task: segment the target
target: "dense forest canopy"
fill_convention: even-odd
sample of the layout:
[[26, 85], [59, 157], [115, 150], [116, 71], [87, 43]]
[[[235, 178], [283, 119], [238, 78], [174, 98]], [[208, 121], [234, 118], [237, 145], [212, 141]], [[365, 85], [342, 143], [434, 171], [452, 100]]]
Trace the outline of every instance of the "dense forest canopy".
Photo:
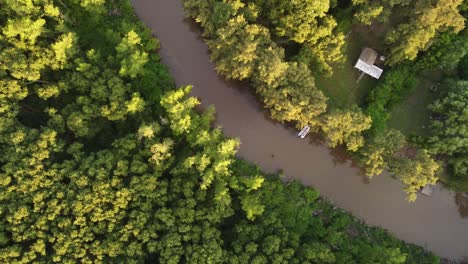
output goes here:
[[[189, 96], [191, 86], [175, 89], [171, 79], [156, 53], [159, 44], [135, 17], [129, 1], [104, 1], [0, 0], [0, 175], [0, 262], [5, 263], [106, 263], [113, 262], [138, 263], [329, 263], [439, 263], [438, 258], [418, 247], [404, 243], [380, 229], [367, 227], [346, 213], [336, 209], [320, 198], [317, 192], [296, 182], [284, 184], [274, 175], [267, 176], [257, 168], [234, 157], [239, 141], [224, 137], [219, 128], [212, 128], [213, 108], [201, 113], [195, 110], [199, 100]], [[279, 81], [275, 89], [289, 91], [295, 97], [295, 85], [310, 87], [311, 98], [297, 100], [324, 102], [324, 97], [314, 86], [312, 77], [301, 78], [307, 66], [302, 64], [287, 65], [271, 76], [259, 67], [250, 68], [246, 59], [246, 69], [238, 73], [245, 74], [258, 70], [259, 82], [266, 84]], [[261, 39], [269, 36], [262, 29], [251, 27], [259, 38], [245, 39], [247, 45], [266, 45]], [[297, 111], [307, 118], [314, 118], [325, 110], [323, 105], [311, 112]], [[290, 77], [283, 74], [290, 69], [297, 69]], [[341, 113], [337, 112], [329, 118], [340, 118]], [[286, 112], [295, 106], [285, 105]], [[354, 118], [344, 113], [344, 118]]]

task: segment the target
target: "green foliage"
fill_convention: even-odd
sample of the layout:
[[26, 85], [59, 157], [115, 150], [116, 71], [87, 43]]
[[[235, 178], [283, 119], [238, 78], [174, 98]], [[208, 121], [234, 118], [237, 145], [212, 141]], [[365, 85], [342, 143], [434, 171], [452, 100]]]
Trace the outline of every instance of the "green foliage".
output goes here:
[[296, 56], [298, 60], [305, 63], [318, 72], [322, 73], [331, 74], [332, 70], [330, 64], [343, 60], [344, 33], [336, 31], [337, 23], [333, 17], [327, 13], [330, 7], [330, 1], [293, 0], [295, 1], [274, 0], [274, 1], [257, 0], [254, 2], [259, 6], [261, 21], [266, 24], [273, 34], [279, 37], [284, 37], [294, 42], [302, 44], [300, 54]]
[[215, 38], [207, 42], [212, 52], [211, 58], [216, 64], [216, 70], [230, 79], [244, 80], [252, 76], [254, 70], [258, 64], [260, 53], [269, 48], [274, 48], [271, 43], [268, 30], [260, 25], [248, 24], [244, 17], [240, 15], [228, 21], [226, 25], [216, 31]]
[[458, 74], [461, 79], [468, 79], [468, 55], [465, 55], [460, 61], [458, 65]]
[[394, 30], [387, 35], [387, 42], [391, 45], [388, 63], [394, 65], [406, 60], [414, 60], [419, 52], [426, 50], [430, 47], [431, 41], [440, 33], [453, 28], [454, 32], [460, 32], [464, 27], [464, 17], [459, 13], [458, 6], [464, 1], [460, 0], [440, 0], [433, 4], [431, 1], [421, 1], [415, 4], [413, 13], [412, 13], [408, 23], [402, 23]]
[[319, 41], [306, 43], [302, 45], [298, 55], [294, 56], [294, 60], [306, 63], [312, 69], [318, 73], [322, 73], [325, 75], [329, 76], [333, 73], [330, 65], [333, 63], [343, 62], [344, 60], [343, 51], [342, 51], [345, 44], [345, 36], [341, 34], [332, 35], [326, 36]]
[[371, 118], [363, 114], [359, 108], [356, 107], [349, 110], [336, 110], [324, 116], [321, 127], [328, 141], [328, 145], [331, 147], [335, 147], [340, 144], [345, 144], [347, 149], [351, 151], [357, 151], [360, 147], [364, 145], [364, 139], [361, 133], [371, 127]]
[[420, 150], [417, 156], [411, 159], [405, 157], [396, 159], [390, 162], [389, 165], [391, 170], [405, 185], [405, 191], [407, 194], [407, 199], [410, 201], [415, 201], [417, 197], [416, 193], [420, 189], [427, 185], [432, 185], [436, 183], [438, 179], [435, 174], [439, 167], [438, 163], [433, 160], [426, 150]]
[[406, 141], [405, 137], [402, 133], [397, 130], [389, 130], [384, 133], [380, 133], [373, 137], [369, 140], [364, 148], [360, 151], [362, 164], [365, 164], [366, 170], [366, 175], [370, 177], [381, 174], [384, 169], [388, 167], [388, 161], [394, 159], [396, 153], [402, 149], [406, 145]]
[[58, 29], [56, 34], [50, 37], [47, 32], [49, 30], [56, 30], [64, 23], [63, 18], [58, 14], [57, 7], [50, 3], [43, 3], [39, 5], [24, 3], [10, 3], [2, 5], [2, 11], [5, 15], [5, 20], [0, 33], [0, 47], [2, 51], [0, 55], [0, 71], [8, 71], [13, 78], [30, 81], [37, 81], [40, 77], [41, 71], [49, 68], [56, 69], [63, 68], [69, 58], [74, 53], [73, 44], [75, 40], [75, 35], [71, 32], [62, 32]]
[[352, 0], [352, 3], [355, 10], [354, 14], [354, 18], [361, 23], [367, 25], [371, 25], [374, 21], [383, 22], [387, 22], [394, 8], [399, 7], [406, 7], [415, 1], [409, 0], [385, 0], [381, 1], [363, 0]]
[[275, 119], [283, 122], [296, 121], [298, 126], [310, 125], [317, 129], [320, 121], [318, 116], [326, 111], [326, 107], [327, 99], [320, 90], [315, 87], [314, 79], [310, 74], [308, 67], [301, 63], [297, 63], [293, 62], [288, 64], [287, 69], [282, 75], [280, 80], [271, 83], [265, 82], [257, 84], [257, 91], [261, 96], [266, 107], [270, 109], [271, 116]]
[[354, 18], [358, 21], [366, 25], [371, 25], [373, 21], [384, 13], [384, 7], [378, 4], [374, 1], [353, 0], [353, 5], [359, 6], [358, 11], [354, 14]]
[[141, 43], [141, 39], [135, 31], [129, 31], [124, 37], [116, 48], [117, 54], [117, 58], [121, 60], [120, 62], [121, 66], [119, 73], [122, 77], [128, 76], [134, 78], [138, 76], [143, 74], [143, 69], [144, 65], [148, 62], [148, 54], [142, 50]]
[[427, 146], [432, 153], [446, 155], [450, 167], [450, 171], [454, 181], [463, 182], [468, 181], [467, 174], [468, 167], [466, 160], [468, 153], [468, 81], [462, 80], [448, 80], [439, 87], [441, 91], [441, 97], [431, 104], [429, 108], [433, 113], [435, 117], [431, 124], [431, 134], [427, 140]]
[[468, 30], [464, 30], [457, 34], [453, 32], [445, 32], [439, 35], [429, 49], [425, 53], [420, 56], [416, 62], [417, 67], [422, 70], [433, 70], [435, 69], [452, 70], [456, 68], [462, 58], [468, 54]]
[[269, 24], [269, 28], [272, 28], [274, 33], [281, 37], [285, 37], [299, 43], [310, 42], [315, 42], [319, 39], [331, 34], [331, 32], [336, 25], [336, 23], [332, 17], [326, 14], [330, 7], [330, 1], [295, 0], [291, 1], [279, 0], [273, 0], [269, 1], [261, 0], [256, 0], [255, 2], [260, 8], [262, 17], [264, 17]]
[[442, 97], [429, 106], [429, 109], [438, 116], [432, 123], [431, 127], [433, 135], [428, 142], [433, 152], [450, 155], [457, 153], [464, 152], [468, 147], [467, 137], [468, 137], [467, 131], [468, 111], [467, 113], [468, 91], [468, 81], [460, 80], [447, 80], [440, 89], [442, 90]]
[[407, 65], [403, 65], [398, 67], [395, 67], [388, 71], [379, 83], [369, 94], [367, 100], [368, 104], [365, 111], [372, 119], [372, 126], [369, 132], [371, 134], [378, 134], [385, 130], [386, 126], [386, 123], [390, 116], [390, 109], [399, 103], [413, 90], [417, 83], [414, 71]]
[[255, 7], [248, 5], [247, 10], [252, 12], [240, 12], [238, 11], [246, 5], [239, 0], [224, 0], [220, 1], [214, 0], [187, 0], [183, 2], [186, 13], [190, 16], [194, 18], [196, 22], [200, 23], [205, 30], [204, 35], [209, 36], [216, 33], [218, 29], [226, 25], [229, 20], [237, 15], [245, 15], [248, 20], [253, 15], [255, 18]]

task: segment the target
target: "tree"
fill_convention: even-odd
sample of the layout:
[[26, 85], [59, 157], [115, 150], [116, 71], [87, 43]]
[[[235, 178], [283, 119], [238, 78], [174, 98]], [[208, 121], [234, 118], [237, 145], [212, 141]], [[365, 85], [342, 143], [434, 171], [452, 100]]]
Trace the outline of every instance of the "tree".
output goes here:
[[2, 25], [2, 30], [0, 34], [0, 39], [2, 51], [0, 55], [0, 71], [9, 71], [12, 77], [29, 81], [35, 81], [39, 80], [41, 71], [49, 68], [58, 69], [64, 67], [75, 51], [74, 47], [75, 35], [70, 32], [63, 33], [58, 31], [54, 36], [50, 36], [46, 33], [56, 27], [64, 27], [64, 22], [55, 6], [51, 3], [30, 4], [22, 3], [14, 3], [10, 1], [2, 8], [2, 13], [8, 14], [5, 18], [5, 25]]
[[468, 175], [468, 155], [465, 154], [461, 154], [448, 160], [448, 164], [450, 169], [449, 172], [453, 175], [449, 184], [449, 186], [455, 190], [464, 191], [468, 190], [468, 182], [466, 178], [466, 175]]
[[354, 17], [355, 19], [363, 24], [367, 25], [371, 25], [373, 21], [377, 18], [381, 17], [385, 17], [387, 16], [383, 16], [384, 12], [384, 7], [378, 3], [374, 1], [360, 0], [354, 0], [352, 1], [353, 5], [358, 7], [356, 13], [355, 11]]
[[292, 1], [276, 0], [272, 1], [258, 0], [254, 2], [260, 7], [260, 15], [266, 22], [269, 28], [276, 36], [283, 37], [298, 43], [302, 44], [300, 54], [296, 56], [296, 60], [309, 65], [311, 69], [331, 74], [332, 70], [330, 64], [337, 62], [342, 61], [344, 57], [342, 51], [344, 44], [344, 34], [335, 30], [337, 24], [334, 18], [327, 14], [330, 7], [330, 1], [326, 1], [296, 0]]
[[[184, 0], [183, 2], [186, 13], [194, 18], [196, 22], [200, 24], [204, 29], [203, 36], [210, 36], [215, 34], [218, 29], [226, 25], [229, 20], [238, 15], [243, 14], [243, 13], [239, 11], [245, 10], [246, 4], [239, 0], [224, 0], [220, 1], [206, 0]], [[247, 4], [248, 9], [253, 5]], [[247, 20], [250, 17], [246, 16]]]
[[217, 30], [213, 39], [206, 41], [212, 52], [211, 58], [216, 64], [216, 70], [221, 74], [225, 76], [229, 79], [243, 80], [251, 77], [254, 70], [257, 66], [259, 61], [259, 53], [269, 48], [274, 48], [269, 35], [268, 29], [256, 24], [248, 24], [243, 16], [239, 15], [229, 20], [225, 26]]
[[[113, 121], [123, 120], [131, 114], [143, 112], [145, 104], [138, 92], [131, 93], [132, 87], [117, 75], [119, 71], [106, 66], [101, 55], [94, 50], [89, 50], [84, 57], [75, 60], [76, 70], [66, 75], [65, 82], [69, 84], [67, 89], [72, 89], [75, 94], [74, 102], [66, 105], [60, 112], [66, 121], [68, 127], [76, 136], [83, 137], [92, 137], [98, 133]], [[93, 120], [98, 120], [102, 122], [96, 124], [92, 124]], [[60, 87], [65, 88], [62, 84]]]
[[78, 2], [79, 2], [82, 7], [87, 8], [99, 7], [104, 5], [105, 4], [105, 0], [74, 0]]
[[137, 33], [132, 30], [127, 33], [125, 37], [121, 40], [120, 44], [116, 48], [117, 54], [117, 58], [120, 59], [121, 69], [120, 67], [119, 74], [124, 77], [127, 76], [134, 78], [138, 76], [143, 74], [143, 68], [148, 61], [148, 54], [142, 50], [141, 44], [141, 40]]
[[241, 198], [241, 202], [242, 208], [246, 213], [247, 219], [252, 220], [254, 220], [256, 216], [261, 215], [264, 211], [264, 206], [260, 203], [259, 198], [258, 196], [255, 196], [247, 194], [245, 196]]
[[435, 174], [439, 167], [438, 163], [433, 160], [426, 150], [421, 150], [414, 159], [404, 157], [395, 159], [389, 163], [390, 168], [391, 172], [395, 174], [397, 178], [399, 178], [406, 186], [404, 190], [407, 194], [407, 199], [410, 201], [415, 201], [417, 197], [416, 193], [420, 189], [427, 185], [432, 185], [436, 183], [438, 179]]
[[270, 1], [260, 0], [256, 0], [255, 3], [261, 8], [261, 17], [265, 18], [277, 36], [285, 37], [298, 43], [311, 42], [315, 42], [319, 39], [328, 36], [336, 25], [336, 23], [332, 17], [326, 14], [330, 7], [330, 1], [326, 1], [296, 0], [291, 1], [277, 0]]
[[397, 130], [392, 129], [382, 133], [378, 134], [372, 137], [362, 149], [363, 150], [359, 152], [362, 156], [361, 161], [365, 164], [366, 168], [366, 175], [370, 177], [381, 174], [384, 169], [388, 166], [388, 161], [393, 159], [395, 154], [399, 151], [405, 146], [406, 142], [405, 136]]
[[386, 22], [388, 19], [392, 12], [394, 7], [407, 7], [414, 1], [410, 0], [385, 0], [381, 1], [361, 0], [352, 0], [352, 3], [355, 9], [354, 18], [358, 21], [366, 25], [371, 25], [373, 21]]
[[273, 118], [283, 122], [296, 121], [298, 126], [310, 125], [317, 129], [319, 121], [318, 116], [326, 111], [327, 103], [327, 99], [319, 89], [315, 87], [314, 80], [305, 64], [292, 62], [288, 66], [287, 70], [284, 74], [279, 82], [273, 82], [270, 86], [268, 83], [258, 84], [257, 91], [262, 98], [265, 105], [270, 111]]
[[389, 248], [375, 245], [371, 245], [363, 244], [361, 247], [361, 251], [358, 256], [357, 263], [364, 262], [374, 263], [397, 264], [401, 264], [406, 263], [407, 258], [406, 254], [401, 252], [399, 248]]
[[468, 52], [468, 31], [466, 29], [457, 34], [450, 31], [442, 33], [436, 38], [434, 42], [428, 50], [417, 59], [416, 63], [418, 68], [424, 70], [443, 69], [448, 70], [452, 70], [457, 67], [457, 66], [464, 56], [465, 57]]
[[468, 126], [467, 122], [468, 118], [467, 104], [468, 100], [468, 81], [462, 80], [448, 80], [438, 88], [442, 90], [441, 98], [432, 103], [429, 108], [436, 116], [431, 125], [431, 130], [432, 134], [428, 141], [430, 149], [433, 153], [437, 153], [451, 155], [458, 153], [464, 153], [468, 148], [468, 144], [467, 140], [468, 136]]
[[465, 55], [460, 61], [458, 65], [458, 70], [457, 68], [458, 76], [462, 79], [468, 79], [468, 55]]
[[[288, 63], [284, 61], [284, 50], [280, 48], [268, 48], [259, 54], [258, 64], [254, 72], [252, 77], [254, 86], [269, 87], [276, 87], [285, 77], [287, 73], [289, 65]], [[312, 84], [314, 81], [312, 78]]]
[[462, 2], [462, 0], [442, 0], [438, 1], [433, 5], [431, 1], [424, 0], [415, 5], [414, 10], [415, 17], [410, 17], [409, 23], [400, 24], [398, 27], [387, 35], [387, 42], [391, 45], [390, 54], [388, 62], [390, 65], [394, 65], [405, 60], [414, 60], [419, 52], [426, 50], [430, 47], [432, 40], [440, 33], [452, 28], [456, 33], [460, 31], [464, 28], [464, 18], [459, 12], [458, 7]]
[[336, 110], [325, 115], [322, 121], [321, 128], [322, 129], [330, 147], [335, 147], [340, 144], [345, 144], [347, 149], [351, 151], [357, 151], [364, 143], [364, 139], [361, 133], [371, 127], [371, 118], [363, 114], [359, 108], [355, 107], [348, 110]]
[[376, 87], [368, 94], [367, 99], [368, 104], [364, 112], [372, 118], [372, 126], [368, 134], [375, 135], [385, 131], [387, 121], [390, 117], [390, 112], [393, 107], [399, 103], [416, 87], [417, 83], [416, 74], [413, 68], [406, 64], [391, 68]]
[[462, 80], [448, 80], [439, 87], [441, 91], [441, 97], [432, 103], [429, 108], [434, 114], [434, 118], [431, 124], [431, 134], [427, 141], [427, 145], [431, 153], [446, 155], [448, 159], [452, 179], [460, 183], [460, 187], [468, 180], [466, 176], [467, 164], [464, 160], [468, 154], [468, 100], [468, 81]]
[[[2, 46], [10, 50], [13, 55], [29, 54], [31, 60], [21, 64], [21, 73], [8, 64], [0, 70], [0, 149], [4, 154], [0, 159], [2, 179], [0, 186], [0, 239], [2, 247], [0, 258], [3, 263], [50, 262], [111, 262], [117, 260], [127, 262], [142, 262], [150, 254], [157, 254], [162, 262], [180, 259], [192, 263], [208, 261], [219, 262], [223, 255], [222, 243], [217, 226], [222, 219], [232, 214], [228, 182], [231, 175], [229, 167], [238, 144], [236, 140], [224, 139], [220, 131], [211, 129], [212, 113], [201, 117], [193, 108], [196, 104], [188, 104], [182, 113], [172, 108], [182, 105], [164, 98], [163, 102], [170, 102], [163, 111], [148, 108], [146, 100], [130, 82], [119, 77], [119, 71], [123, 76], [139, 75], [141, 65], [132, 60], [124, 72], [114, 58], [125, 60], [134, 53], [147, 54], [149, 47], [140, 43], [138, 27], [124, 31], [117, 27], [112, 29], [127, 37], [115, 46], [103, 48], [91, 39], [75, 37], [83, 32], [79, 24], [67, 27], [63, 24], [56, 28], [57, 20], [44, 16], [57, 10], [48, 1], [29, 3], [31, 7], [25, 8], [26, 2], [10, 1], [0, 7], [1, 13], [9, 15], [0, 21], [16, 21], [19, 12], [43, 16], [45, 23], [34, 32], [29, 32], [26, 23], [11, 22], [16, 28], [7, 32], [7, 24], [2, 24]], [[155, 117], [167, 120], [164, 113], [175, 113], [170, 116], [170, 124], [159, 124]], [[173, 129], [188, 119], [192, 121], [177, 134]], [[82, 2], [70, 2], [66, 7], [80, 11]], [[109, 24], [102, 17], [93, 21], [107, 28]], [[118, 22], [127, 25], [139, 25], [126, 20], [128, 14]], [[262, 185], [257, 181], [251, 184], [252, 191]], [[99, 44], [110, 44], [106, 39], [99, 38]], [[34, 62], [35, 56], [49, 59]], [[155, 57], [152, 62], [163, 69]], [[99, 48], [86, 50], [82, 46]], [[72, 12], [69, 22], [75, 21]], [[14, 5], [16, 10], [6, 10]], [[152, 86], [156, 91], [162, 87]], [[79, 12], [82, 17], [88, 12]], [[88, 1], [84, 4], [100, 3]], [[100, 17], [103, 13], [91, 15]]]
[[343, 49], [345, 42], [345, 38], [344, 34], [340, 33], [335, 33], [325, 37], [316, 42], [309, 42], [302, 45], [298, 55], [293, 58], [297, 61], [303, 62], [309, 65], [310, 69], [329, 76], [333, 73], [331, 66], [331, 64], [344, 61], [344, 57], [342, 49]]

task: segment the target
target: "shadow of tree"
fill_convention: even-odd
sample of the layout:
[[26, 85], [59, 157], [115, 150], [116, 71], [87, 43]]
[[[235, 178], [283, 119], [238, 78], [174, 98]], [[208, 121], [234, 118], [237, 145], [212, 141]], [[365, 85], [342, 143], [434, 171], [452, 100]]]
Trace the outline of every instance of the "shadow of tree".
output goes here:
[[461, 217], [464, 218], [468, 217], [468, 193], [457, 193], [455, 196], [455, 202], [458, 207], [458, 211]]

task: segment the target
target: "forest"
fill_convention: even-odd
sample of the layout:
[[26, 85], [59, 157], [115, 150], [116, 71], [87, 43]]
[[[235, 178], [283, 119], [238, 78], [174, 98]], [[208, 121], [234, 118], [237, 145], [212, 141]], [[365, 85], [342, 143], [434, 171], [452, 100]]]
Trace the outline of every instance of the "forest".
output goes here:
[[[317, 191], [293, 181], [284, 183], [278, 175], [266, 175], [260, 168], [234, 157], [240, 141], [223, 136], [220, 128], [213, 128], [214, 108], [201, 112], [196, 109], [199, 101], [189, 95], [191, 86], [177, 88], [157, 53], [159, 43], [134, 15], [130, 1], [80, 0], [0, 0], [0, 210], [0, 262], [5, 263], [394, 263], [439, 263], [439, 258], [421, 248], [397, 239], [382, 229], [367, 226], [349, 214], [335, 207], [319, 196]], [[242, 38], [246, 41], [258, 41], [271, 63], [278, 66], [278, 71], [270, 72], [261, 67], [253, 67], [250, 58], [241, 59], [221, 47], [212, 54], [221, 62], [239, 61], [246, 65], [231, 73], [237, 78], [246, 78], [255, 73], [259, 91], [271, 89], [269, 83], [293, 93], [272, 94], [265, 98], [273, 101], [282, 96], [303, 102], [323, 102], [314, 108], [299, 109], [293, 114], [288, 112], [293, 105], [288, 100], [273, 113], [278, 119], [293, 120], [300, 116], [304, 123], [321, 115], [326, 109], [326, 97], [317, 89], [305, 63], [285, 62], [281, 50], [268, 40], [268, 30], [252, 23], [257, 11], [253, 6], [234, 1], [212, 6], [222, 12], [213, 17], [211, 7], [201, 4], [191, 6], [199, 12], [207, 12], [205, 23], [228, 41], [241, 31], [221, 25], [243, 23], [247, 30], [242, 34], [253, 34], [254, 38]], [[352, 151], [364, 143], [361, 131], [371, 126], [371, 119], [357, 108], [352, 110], [338, 110], [328, 115], [329, 125], [317, 124], [329, 137], [331, 144], [346, 144]], [[453, 80], [447, 84], [450, 89], [433, 105], [434, 113], [449, 107], [456, 115], [458, 106], [453, 99], [467, 83]], [[408, 166], [415, 162], [424, 163], [423, 169], [434, 166], [430, 154], [421, 151], [417, 160], [408, 160]], [[349, 119], [351, 131], [343, 131], [333, 123]], [[293, 91], [302, 82], [308, 88], [309, 98]], [[382, 138], [375, 136], [374, 149], [362, 155], [375, 156]], [[399, 132], [389, 131], [387, 135], [400, 144], [404, 140]], [[459, 153], [460, 149], [446, 148], [441, 144], [433, 147], [447, 153]], [[396, 148], [393, 143], [380, 155], [393, 156]], [[229, 12], [244, 13], [232, 20]], [[452, 135], [439, 133], [433, 137], [448, 138]], [[287, 79], [281, 78], [286, 71], [291, 72]], [[211, 39], [210, 45], [216, 46], [217, 39]]]
[[[228, 79], [243, 80], [248, 82], [273, 119], [300, 129], [308, 124], [331, 148], [342, 147], [366, 169], [367, 176], [371, 178], [387, 170], [403, 183], [409, 201], [416, 201], [418, 189], [442, 181], [450, 190], [468, 192], [468, 85], [467, 79], [468, 55], [468, 32], [465, 28], [468, 4], [460, 0], [389, 0], [379, 1], [357, 0], [251, 0], [183, 0], [186, 14], [200, 25], [217, 71]], [[352, 71], [353, 63], [357, 60], [360, 50], [367, 46], [377, 49], [385, 61], [383, 76], [378, 80], [365, 79], [357, 83], [357, 71]], [[429, 102], [418, 98], [420, 93], [429, 98]], [[406, 105], [412, 97], [415, 104]], [[399, 115], [392, 118], [392, 113], [397, 111]]]

